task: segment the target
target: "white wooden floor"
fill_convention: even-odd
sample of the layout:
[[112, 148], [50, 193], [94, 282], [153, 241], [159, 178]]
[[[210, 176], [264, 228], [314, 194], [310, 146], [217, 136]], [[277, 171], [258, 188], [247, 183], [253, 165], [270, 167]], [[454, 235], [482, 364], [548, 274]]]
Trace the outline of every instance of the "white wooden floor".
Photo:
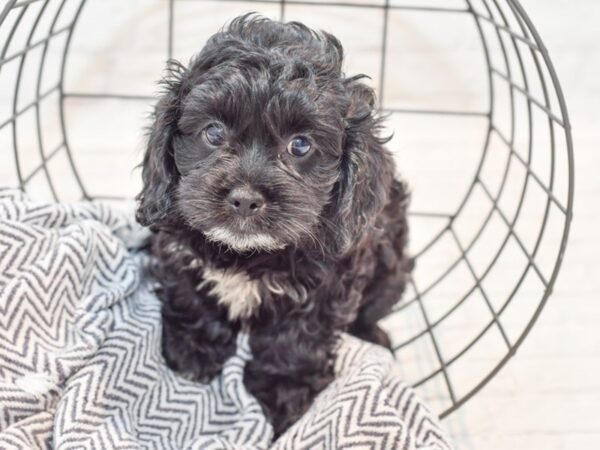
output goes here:
[[571, 116], [575, 147], [575, 215], [566, 256], [553, 294], [539, 320], [520, 350], [504, 370], [479, 394], [445, 422], [456, 440], [457, 448], [474, 449], [567, 449], [600, 448], [600, 326], [600, 240], [596, 234], [600, 229], [600, 118], [596, 111], [600, 104], [600, 28], [597, 21], [600, 17], [600, 2], [589, 0], [570, 1], [566, 0], [523, 0], [522, 4], [528, 11], [548, 47], [563, 85]]
[[[600, 239], [594, 234], [600, 231], [600, 84], [600, 3], [596, 0], [521, 0], [549, 49], [565, 92], [573, 126], [576, 169], [575, 217], [564, 263], [552, 296], [539, 320], [514, 358], [485, 388], [444, 422], [459, 449], [600, 449], [600, 301]], [[456, 14], [426, 14], [414, 12], [391, 12], [388, 48], [391, 55], [402, 54], [402, 59], [390, 58], [384, 86], [387, 107], [484, 111], [487, 106], [487, 89], [483, 57], [472, 19]], [[66, 87], [69, 92], [150, 95], [155, 92], [166, 54], [166, 0], [89, 0], [74, 36], [66, 73]], [[453, 212], [464, 195], [480, 156], [485, 120], [480, 117], [467, 118], [393, 115], [389, 122], [396, 135], [390, 146], [397, 152], [398, 167], [413, 187], [413, 211]], [[66, 114], [69, 141], [86, 187], [91, 195], [132, 195], [139, 189], [139, 172], [131, 170], [141, 158], [149, 102], [103, 100], [77, 97], [68, 99]], [[305, 21], [309, 25], [331, 31], [341, 39], [347, 51], [347, 73], [364, 72], [372, 75], [372, 86], [379, 87], [379, 59], [381, 10], [323, 7], [316, 8], [288, 5], [285, 18]], [[279, 6], [215, 1], [189, 2], [176, 2], [174, 56], [186, 61], [218, 27], [242, 11], [256, 10], [277, 18]], [[33, 112], [20, 119], [18, 144], [25, 173], [39, 162]], [[60, 197], [67, 200], [81, 195], [69, 173], [68, 160], [62, 153], [54, 159], [50, 168]], [[432, 349], [413, 346], [417, 353], [400, 359], [399, 373], [411, 378], [436, 363]], [[44, 141], [50, 150], [61, 140], [56, 102], [50, 97], [42, 109]], [[4, 183], [16, 180], [12, 162], [12, 137], [0, 131], [0, 178]], [[440, 223], [414, 220], [412, 245], [415, 252], [439, 229]], [[483, 321], [478, 310], [468, 310], [444, 337], [444, 344], [452, 348], [454, 332]], [[9, 113], [14, 85], [5, 80], [18, 69], [8, 67], [0, 81], [0, 114]], [[441, 251], [436, 261], [422, 262], [416, 277], [426, 277], [449, 264], [450, 252]], [[59, 53], [50, 48], [42, 90], [53, 85]], [[409, 0], [395, 3], [462, 7], [464, 0]], [[459, 277], [437, 294], [440, 299], [457, 295], [466, 281]], [[406, 314], [385, 323], [400, 334], [414, 325]], [[36, 77], [23, 80], [19, 104], [25, 105]], [[472, 212], [460, 226], [459, 234], [478, 224], [478, 211]], [[437, 411], [443, 404], [432, 390], [423, 389], [422, 393]], [[42, 175], [32, 186], [32, 193], [48, 192]], [[477, 380], [475, 363], [471, 377], [461, 378], [467, 383]], [[506, 283], [506, 278], [496, 277], [497, 288]], [[383, 0], [366, 0], [377, 5]], [[457, 392], [468, 387], [456, 385]]]

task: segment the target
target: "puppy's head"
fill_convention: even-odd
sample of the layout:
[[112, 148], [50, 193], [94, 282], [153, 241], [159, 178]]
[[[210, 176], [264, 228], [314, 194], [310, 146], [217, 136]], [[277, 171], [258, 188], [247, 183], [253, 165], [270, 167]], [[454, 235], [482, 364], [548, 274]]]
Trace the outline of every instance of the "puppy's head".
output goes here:
[[283, 24], [248, 14], [235, 20], [226, 29], [214, 35], [187, 68], [172, 61], [164, 84], [166, 89], [156, 106], [143, 167], [144, 187], [139, 196], [138, 221], [157, 229], [165, 226], [198, 229], [210, 240], [220, 243], [235, 251], [271, 251], [315, 242], [344, 253], [373, 224], [374, 218], [384, 205], [394, 167], [378, 136], [379, 122], [374, 112], [374, 94], [357, 77], [345, 78], [341, 70], [343, 55], [339, 40], [326, 33], [317, 33], [298, 23]]

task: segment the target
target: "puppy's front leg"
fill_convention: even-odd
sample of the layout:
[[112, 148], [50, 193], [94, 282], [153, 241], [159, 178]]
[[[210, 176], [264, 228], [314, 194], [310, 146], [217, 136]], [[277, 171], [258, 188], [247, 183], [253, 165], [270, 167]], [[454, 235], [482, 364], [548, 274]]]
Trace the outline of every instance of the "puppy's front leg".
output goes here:
[[301, 318], [296, 317], [271, 323], [269, 327], [253, 328], [249, 339], [254, 358], [246, 364], [244, 382], [251, 394], [257, 398], [274, 428], [276, 438], [280, 435], [306, 412], [317, 394], [327, 386], [334, 378], [334, 349], [336, 340], [332, 329], [318, 326], [315, 318], [307, 317]]
[[[163, 306], [162, 312], [163, 320], [163, 331], [162, 335], [163, 355], [168, 366], [175, 371], [181, 373], [187, 378], [197, 381], [208, 382], [220, 372], [225, 361], [235, 353], [236, 347], [235, 339], [239, 328], [238, 324], [227, 321], [227, 311], [212, 298], [202, 297], [202, 293], [188, 292], [178, 292], [174, 297], [167, 299]], [[190, 302], [190, 296], [196, 296], [194, 300]]]

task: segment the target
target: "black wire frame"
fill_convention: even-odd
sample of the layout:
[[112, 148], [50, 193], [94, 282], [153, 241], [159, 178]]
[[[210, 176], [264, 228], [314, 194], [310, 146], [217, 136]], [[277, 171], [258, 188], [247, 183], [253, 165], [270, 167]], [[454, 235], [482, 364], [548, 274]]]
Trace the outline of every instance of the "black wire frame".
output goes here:
[[[450, 403], [440, 414], [443, 418], [461, 406], [491, 380], [515, 353], [534, 325], [551, 293], [564, 256], [573, 212], [574, 170], [572, 134], [565, 100], [556, 72], [545, 47], [531, 20], [517, 0], [464, 0], [464, 7], [446, 7], [400, 4], [387, 0], [366, 0], [362, 2], [306, 0], [242, 0], [246, 3], [278, 4], [280, 19], [285, 21], [287, 5], [329, 6], [374, 9], [382, 11], [380, 62], [379, 95], [381, 111], [391, 113], [480, 117], [487, 120], [487, 128], [482, 153], [474, 176], [461, 203], [453, 214], [430, 212], [412, 212], [412, 216], [433, 217], [447, 221], [446, 226], [438, 233], [414, 256], [418, 258], [430, 250], [445, 236], [449, 235], [455, 243], [460, 256], [449, 264], [447, 270], [426, 286], [419, 287], [413, 279], [412, 286], [415, 296], [399, 304], [393, 314], [398, 314], [411, 305], [417, 305], [426, 325], [425, 329], [397, 344], [394, 350], [399, 351], [427, 335], [431, 341], [439, 367], [413, 383], [418, 387], [440, 374], [443, 378]], [[116, 93], [66, 92], [64, 82], [69, 49], [75, 27], [87, 0], [56, 0], [59, 4], [52, 16], [48, 33], [44, 38], [32, 41], [38, 26], [53, 0], [9, 0], [0, 12], [0, 31], [7, 29], [6, 41], [0, 43], [0, 82], [4, 66], [14, 60], [19, 64], [12, 100], [11, 115], [6, 119], [0, 118], [0, 134], [6, 128], [11, 128], [16, 175], [22, 188], [27, 189], [29, 182], [40, 173], [45, 177], [53, 199], [59, 199], [47, 164], [60, 152], [65, 152], [74, 177], [84, 199], [113, 199], [106, 196], [91, 195], [86, 188], [77, 168], [67, 134], [68, 129], [65, 117], [65, 102], [70, 98], [116, 99], [126, 101], [152, 101], [154, 97]], [[466, 14], [471, 16], [480, 39], [487, 68], [488, 110], [479, 112], [467, 111], [385, 108], [384, 93], [388, 49], [390, 14], [394, 9], [436, 14]], [[456, 311], [475, 291], [482, 296], [491, 318], [464, 348], [452, 357], [444, 359], [435, 329]], [[462, 357], [493, 327], [498, 330], [506, 347], [506, 353], [480, 381], [463, 395], [457, 396], [448, 368]], [[494, 309], [482, 283], [499, 259], [510, 239], [516, 243], [529, 263], [508, 297], [499, 309]], [[527, 324], [516, 340], [510, 341], [500, 318], [513, 299], [530, 271], [536, 274], [544, 287], [541, 299]], [[454, 303], [437, 320], [430, 320], [423, 298], [434, 288], [461, 262], [465, 263], [474, 281], [472, 288]], [[547, 196], [543, 218], [533, 250], [529, 252], [515, 229], [529, 184], [534, 182]], [[500, 218], [508, 230], [505, 236], [500, 236], [501, 244], [492, 260], [479, 277], [469, 258], [469, 252], [494, 215]], [[550, 179], [547, 186], [532, 168], [533, 136], [533, 111], [535, 107], [546, 116], [550, 135]], [[461, 242], [454, 225], [475, 189], [479, 189], [488, 199], [491, 206], [475, 235], [467, 245]], [[555, 263], [549, 277], [543, 274], [535, 259], [542, 243], [551, 207], [557, 208], [564, 217], [564, 225]], [[16, 128], [18, 119], [31, 109], [35, 111], [37, 140], [41, 163], [27, 174], [23, 174]], [[48, 152], [42, 137], [40, 103], [56, 92], [58, 96], [62, 141]], [[496, 136], [509, 149], [499, 188], [494, 193], [482, 177], [482, 169], [487, 156], [492, 136]], [[513, 219], [509, 219], [499, 205], [512, 163], [520, 165], [527, 173]], [[22, 71], [29, 52], [40, 47], [43, 51], [37, 75], [35, 98], [24, 106], [18, 107]], [[64, 36], [59, 82], [44, 91], [41, 90], [47, 51], [51, 40]], [[494, 83], [496, 79], [508, 85], [511, 114], [511, 134], [506, 136], [494, 122], [494, 104], [496, 97]], [[517, 95], [527, 102], [527, 118], [529, 129], [527, 156], [522, 156], [515, 150], [515, 107]], [[23, 47], [9, 52], [14, 37], [31, 5], [42, 3], [32, 24]], [[168, 34], [166, 59], [173, 56], [175, 4], [183, 0], [165, 0]], [[556, 170], [568, 171], [568, 191], [566, 205], [553, 193]], [[484, 23], [492, 27], [504, 62], [504, 68], [492, 66], [490, 38], [483, 30]], [[530, 93], [528, 73], [524, 65], [528, 53], [542, 88], [542, 99]], [[565, 140], [567, 167], [556, 167], [556, 143], [559, 136]], [[70, 15], [65, 26], [56, 27], [67, 8]], [[550, 98], [552, 92], [558, 102], [559, 111], [553, 111]], [[511, 48], [517, 60], [517, 67], [512, 67], [508, 54]], [[515, 82], [515, 72], [524, 81], [522, 86]], [[235, 3], [241, 0], [221, 0]], [[73, 3], [75, 8], [64, 7]], [[6, 20], [11, 14], [12, 22]]]

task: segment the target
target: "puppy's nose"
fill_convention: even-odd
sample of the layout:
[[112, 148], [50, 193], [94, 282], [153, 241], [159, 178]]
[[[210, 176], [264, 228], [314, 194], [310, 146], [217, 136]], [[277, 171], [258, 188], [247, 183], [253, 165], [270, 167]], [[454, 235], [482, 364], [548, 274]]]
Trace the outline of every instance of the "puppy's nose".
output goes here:
[[252, 189], [246, 188], [235, 188], [230, 191], [227, 197], [228, 202], [237, 214], [243, 217], [248, 217], [259, 213], [263, 208], [265, 204], [265, 199], [260, 193]]

